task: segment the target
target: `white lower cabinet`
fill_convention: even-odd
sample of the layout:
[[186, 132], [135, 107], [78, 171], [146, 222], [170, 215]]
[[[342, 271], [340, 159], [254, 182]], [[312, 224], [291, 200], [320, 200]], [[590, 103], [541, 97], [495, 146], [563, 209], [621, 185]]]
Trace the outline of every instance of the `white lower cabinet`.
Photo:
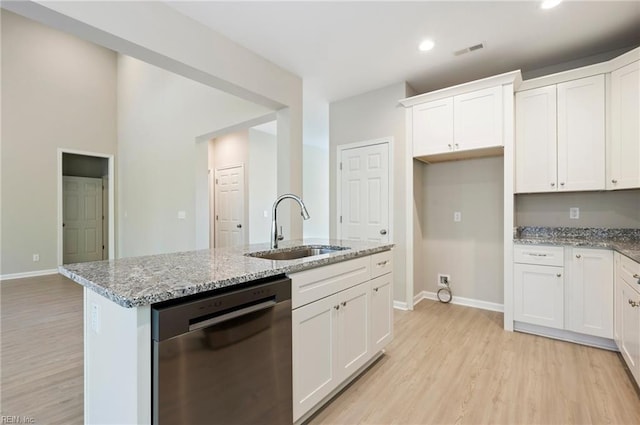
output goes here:
[[514, 289], [514, 318], [518, 321], [559, 329], [564, 328], [564, 288], [563, 267], [526, 264], [515, 264]]
[[569, 320], [567, 328], [572, 331], [604, 338], [613, 339], [613, 311], [614, 305], [613, 296], [614, 292], [613, 283], [613, 252], [609, 250], [596, 249], [568, 248], [571, 260], [570, 267], [570, 274], [567, 302]]
[[640, 264], [616, 252], [615, 257], [615, 325], [614, 340], [637, 383], [640, 384]]
[[614, 306], [613, 291], [613, 254], [612, 250], [587, 248], [516, 245], [514, 251], [514, 319], [518, 322], [578, 333], [586, 336], [613, 339]]
[[[335, 293], [315, 299], [304, 298], [307, 303], [292, 310], [293, 417], [295, 423], [317, 406], [357, 372], [390, 342], [393, 336], [393, 284], [390, 263], [384, 263], [389, 268], [375, 273], [387, 273], [371, 280], [372, 272], [361, 273], [363, 261], [379, 261], [389, 253], [380, 253], [369, 257], [312, 269], [314, 273], [313, 286], [318, 288], [328, 285], [333, 285]], [[294, 293], [304, 290], [310, 275], [308, 271], [297, 274], [291, 274], [293, 298], [300, 300], [304, 299]], [[342, 276], [353, 276], [357, 273], [358, 279], [343, 279]], [[327, 277], [324, 281], [318, 277], [323, 274]]]

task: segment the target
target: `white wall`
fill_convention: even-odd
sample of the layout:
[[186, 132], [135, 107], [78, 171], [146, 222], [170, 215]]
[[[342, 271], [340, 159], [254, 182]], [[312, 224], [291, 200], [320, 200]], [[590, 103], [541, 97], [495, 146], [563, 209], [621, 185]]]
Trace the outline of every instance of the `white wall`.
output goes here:
[[405, 270], [406, 266], [406, 221], [404, 212], [406, 184], [404, 176], [406, 167], [405, 110], [397, 101], [408, 96], [412, 92], [406, 83], [398, 83], [378, 90], [330, 103], [330, 194], [330, 233], [333, 238], [337, 235], [336, 212], [336, 152], [339, 145], [382, 138], [390, 136], [394, 137], [393, 166], [393, 186], [394, 198], [390, 208], [397, 210], [393, 217], [394, 267], [394, 299], [404, 302], [406, 298]]
[[[592, 192], [557, 193], [543, 194], [520, 194], [515, 196], [516, 220], [516, 226], [583, 227], [636, 228], [640, 228], [640, 190], [626, 190], [622, 191]], [[569, 210], [572, 206], [580, 208], [580, 219], [569, 219]]]
[[[1, 134], [1, 179], [2, 229], [0, 270], [2, 275], [52, 269], [57, 266], [57, 148], [67, 148], [98, 153], [116, 154], [116, 56], [114, 52], [24, 18], [2, 9], [1, 14], [2, 63], [1, 76], [2, 125]], [[32, 262], [33, 253], [39, 253], [40, 262]]]
[[[423, 203], [422, 216], [424, 280], [415, 282], [414, 293], [424, 290], [431, 292], [437, 292], [437, 273], [451, 274], [451, 289], [455, 296], [502, 304], [503, 297], [503, 157], [494, 157], [424, 165], [422, 180], [414, 183], [421, 186]], [[454, 211], [462, 212], [462, 222], [453, 222]]]
[[249, 243], [261, 243], [270, 241], [272, 213], [272, 206], [277, 197], [277, 173], [275, 165], [277, 161], [277, 137], [272, 134], [249, 128], [248, 171], [248, 187]]
[[[278, 111], [278, 192], [302, 193], [302, 83], [299, 77], [281, 68], [205, 26], [179, 13], [161, 2], [43, 2], [4, 2], [3, 6], [51, 26], [62, 29], [124, 54], [143, 60], [204, 84], [227, 92]], [[302, 220], [299, 214], [290, 215], [283, 211], [282, 220], [294, 238], [302, 236]]]
[[311, 217], [309, 220], [303, 221], [303, 233], [305, 238], [329, 238], [330, 233], [329, 222], [330, 211], [329, 206], [330, 201], [329, 180], [329, 104], [320, 94], [312, 81], [306, 80], [302, 83], [304, 88], [303, 105], [304, 112], [303, 119], [303, 188], [302, 197]]
[[[208, 149], [207, 142], [195, 143], [197, 136], [264, 115], [269, 109], [254, 104], [132, 58], [120, 55], [118, 59], [118, 159], [117, 164], [119, 199], [119, 223], [118, 236], [119, 256], [144, 255], [208, 247], [208, 183], [207, 179]], [[178, 211], [186, 211], [186, 219], [177, 219]]]

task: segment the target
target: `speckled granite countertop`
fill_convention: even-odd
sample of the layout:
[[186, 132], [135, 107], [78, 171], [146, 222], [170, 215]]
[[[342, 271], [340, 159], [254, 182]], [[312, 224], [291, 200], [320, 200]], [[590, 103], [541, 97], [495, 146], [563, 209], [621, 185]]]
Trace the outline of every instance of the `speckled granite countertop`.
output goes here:
[[295, 272], [367, 255], [391, 249], [394, 244], [382, 244], [367, 242], [318, 239], [301, 240], [280, 242], [280, 248], [284, 249], [302, 245], [330, 245], [350, 248], [329, 254], [292, 260], [276, 261], [245, 256], [246, 253], [271, 250], [268, 244], [259, 244], [235, 248], [221, 248], [102, 261], [64, 265], [59, 267], [59, 273], [125, 307], [137, 307], [242, 283], [262, 278]]
[[514, 243], [519, 244], [575, 246], [611, 249], [624, 255], [637, 262], [640, 262], [640, 229], [613, 229], [591, 228], [567, 228], [559, 227], [555, 228], [545, 227], [518, 227], [514, 235]]

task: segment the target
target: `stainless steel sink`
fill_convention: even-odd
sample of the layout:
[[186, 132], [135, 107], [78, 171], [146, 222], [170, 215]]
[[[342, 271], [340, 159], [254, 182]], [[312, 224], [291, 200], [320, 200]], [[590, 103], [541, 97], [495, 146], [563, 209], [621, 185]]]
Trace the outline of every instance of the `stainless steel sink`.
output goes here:
[[339, 251], [350, 249], [346, 247], [330, 246], [321, 245], [317, 246], [304, 246], [261, 252], [250, 253], [246, 254], [248, 256], [265, 259], [274, 260], [291, 260], [333, 253]]

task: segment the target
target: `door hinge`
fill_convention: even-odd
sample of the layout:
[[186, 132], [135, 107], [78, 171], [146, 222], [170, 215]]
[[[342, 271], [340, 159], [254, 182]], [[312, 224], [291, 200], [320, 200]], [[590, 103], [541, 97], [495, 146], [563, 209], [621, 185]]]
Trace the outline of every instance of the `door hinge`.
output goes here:
[[218, 184], [218, 180], [216, 177], [215, 182], [215, 184]]
[[340, 171], [341, 170], [343, 169], [342, 162], [340, 162], [339, 167]]
[[218, 221], [218, 215], [216, 215], [215, 218], [216, 221]]
[[342, 223], [342, 216], [340, 216], [340, 223]]
[[102, 247], [103, 251], [105, 248], [105, 246], [103, 244]]

